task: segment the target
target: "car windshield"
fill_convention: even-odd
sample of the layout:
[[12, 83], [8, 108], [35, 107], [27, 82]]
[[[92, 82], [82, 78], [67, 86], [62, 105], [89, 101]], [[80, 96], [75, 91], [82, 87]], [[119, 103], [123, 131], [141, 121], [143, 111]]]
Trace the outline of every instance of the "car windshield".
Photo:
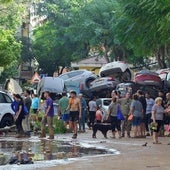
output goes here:
[[67, 81], [66, 80], [65, 85], [67, 92], [70, 92], [72, 90], [76, 91], [77, 94], [80, 93], [79, 86], [80, 88], [80, 83], [78, 82]]
[[66, 74], [59, 76], [61, 78], [64, 80], [70, 79], [68, 78], [70, 77]]
[[167, 81], [170, 81], [170, 71], [167, 75]]
[[111, 102], [111, 100], [107, 100], [109, 99], [105, 100], [104, 99], [103, 103], [105, 106], [109, 106]]
[[69, 77], [72, 77], [77, 76], [83, 74], [83, 71], [73, 71], [75, 72], [70, 72], [69, 75]]

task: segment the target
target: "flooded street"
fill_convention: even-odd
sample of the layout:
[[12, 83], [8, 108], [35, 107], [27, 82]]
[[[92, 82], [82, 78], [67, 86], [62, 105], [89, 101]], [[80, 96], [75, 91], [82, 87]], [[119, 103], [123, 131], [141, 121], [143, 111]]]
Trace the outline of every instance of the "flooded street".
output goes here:
[[119, 153], [115, 150], [106, 148], [98, 144], [102, 144], [102, 142], [97, 140], [95, 141], [87, 140], [81, 140], [81, 138], [76, 140], [72, 140], [71, 138], [64, 135], [58, 135], [60, 136], [54, 139], [56, 140], [40, 139], [36, 136], [32, 136], [30, 139], [25, 138], [17, 139], [11, 136], [3, 137], [0, 138], [0, 152], [5, 158], [0, 157], [0, 162], [1, 164], [0, 169], [8, 170], [19, 169], [32, 169], [42, 167], [49, 167], [53, 166], [57, 164], [66, 164], [79, 159], [89, 157], [97, 156], [114, 155]]
[[[170, 151], [170, 146], [166, 144], [170, 141], [170, 137], [161, 138], [162, 145], [152, 145], [152, 138], [148, 137], [144, 139], [128, 139], [130, 138], [114, 139], [110, 138], [111, 134], [109, 132], [106, 140], [100, 132], [97, 133], [97, 139], [94, 139], [91, 137], [92, 133], [89, 129], [86, 133], [80, 133], [77, 139], [71, 140], [72, 134], [70, 133], [66, 134], [56, 135], [54, 140], [49, 140], [45, 139], [41, 140], [36, 136], [32, 136], [32, 137], [28, 139], [24, 138], [19, 139], [9, 136], [0, 138], [0, 153], [6, 154], [9, 159], [14, 153], [27, 153], [27, 156], [32, 158], [33, 165], [30, 161], [28, 164], [15, 163], [13, 164], [0, 165], [0, 170], [32, 170], [36, 169], [40, 170], [53, 170], [57, 169], [66, 170], [87, 170], [95, 167], [98, 170], [108, 170], [112, 169], [121, 170], [146, 170], [165, 170], [169, 170], [170, 164], [168, 156]], [[147, 147], [142, 146], [147, 141]]]

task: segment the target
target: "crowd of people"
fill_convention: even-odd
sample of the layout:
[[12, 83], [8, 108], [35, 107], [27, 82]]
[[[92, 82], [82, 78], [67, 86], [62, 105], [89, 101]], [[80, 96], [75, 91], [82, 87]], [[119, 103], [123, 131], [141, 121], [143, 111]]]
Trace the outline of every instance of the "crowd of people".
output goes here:
[[[159, 144], [158, 137], [160, 135], [164, 135], [164, 122], [170, 123], [169, 111], [170, 101], [170, 93], [168, 93], [164, 96], [162, 91], [158, 92], [158, 97], [155, 99], [151, 98], [149, 91], [144, 94], [140, 89], [135, 94], [131, 95], [130, 93], [126, 93], [126, 97], [121, 97], [120, 91], [112, 91], [111, 95], [110, 95], [112, 99], [111, 103], [108, 108], [107, 115], [108, 113], [107, 119], [104, 120], [104, 115], [101, 107], [99, 103], [97, 97], [93, 96], [90, 101], [86, 102], [82, 95], [76, 96], [76, 92], [70, 92], [70, 98], [63, 92], [63, 97], [59, 100], [59, 104], [60, 112], [62, 116], [62, 120], [64, 121], [65, 125], [69, 124], [69, 128], [73, 129], [74, 134], [72, 138], [77, 138], [77, 127], [79, 124], [79, 131], [85, 132], [85, 122], [87, 121], [88, 128], [92, 130], [95, 123], [111, 123], [112, 138], [116, 138], [116, 132], [118, 132], [118, 138], [126, 137], [125, 136], [129, 137], [138, 138], [143, 138], [153, 135], [153, 144]], [[118, 108], [119, 108], [123, 115], [123, 119], [121, 120], [117, 118], [117, 114]], [[155, 126], [155, 129], [151, 129], [151, 125]], [[131, 134], [133, 127], [133, 137]], [[71, 122], [71, 124], [68, 123]]]
[[23, 98], [20, 94], [13, 94], [13, 101], [11, 105], [11, 107], [15, 114], [14, 115], [14, 120], [16, 125], [17, 133], [16, 138], [25, 137], [29, 137], [31, 136], [30, 121], [30, 109], [32, 108], [33, 111], [36, 115], [38, 112], [39, 102], [39, 98], [34, 94], [30, 94], [32, 93], [28, 90], [25, 90]]
[[[170, 125], [170, 118], [169, 114], [170, 110], [170, 93], [166, 93], [165, 98], [163, 92], [160, 91], [155, 99], [151, 98], [149, 91], [144, 94], [140, 89], [135, 94], [131, 95], [128, 91], [125, 96], [126, 97], [121, 97], [121, 92], [113, 90], [110, 95], [111, 99], [111, 103], [108, 107], [107, 113], [107, 117], [103, 114], [102, 108], [98, 101], [98, 99], [94, 96], [87, 102], [81, 93], [77, 95], [75, 91], [71, 91], [68, 97], [66, 92], [62, 92], [62, 96], [59, 100], [59, 107], [58, 111], [60, 118], [64, 123], [65, 127], [70, 129], [73, 133], [72, 139], [78, 138], [77, 137], [78, 132], [86, 132], [86, 121], [89, 129], [93, 129], [94, 124], [99, 124], [110, 123], [111, 127], [112, 134], [111, 138], [120, 138], [124, 137], [143, 138], [153, 135], [153, 144], [159, 144], [158, 136], [162, 134], [160, 131], [164, 132], [164, 122]], [[24, 99], [18, 94], [13, 94], [14, 101], [11, 106], [15, 113], [14, 118], [17, 130], [17, 137], [30, 137], [31, 133], [30, 132], [30, 109], [33, 109], [33, 114], [38, 115], [39, 103], [39, 99], [36, 94], [32, 94], [28, 89], [24, 93]], [[46, 124], [48, 124], [49, 135], [49, 139], [54, 139], [54, 131], [53, 124], [54, 110], [53, 101], [48, 91], [44, 92], [45, 102], [45, 112], [41, 122], [41, 133], [40, 138], [46, 137]], [[118, 110], [123, 115], [123, 119], [118, 119]], [[133, 136], [132, 133], [132, 127], [133, 129]]]
[[[168, 124], [170, 123], [169, 109], [170, 99], [170, 93], [167, 93], [164, 98], [162, 90], [159, 92], [158, 97], [154, 98], [156, 99], [151, 98], [149, 91], [144, 94], [141, 90], [139, 90], [134, 94], [133, 93], [132, 97], [130, 93], [126, 93], [126, 96], [123, 98], [120, 97], [120, 92], [116, 91], [112, 91], [111, 95], [112, 101], [108, 108], [108, 120], [111, 124], [112, 137], [116, 139], [116, 131], [118, 134], [118, 138], [126, 137], [125, 136], [125, 132], [127, 133], [127, 137], [140, 138], [146, 138], [146, 136], [150, 136], [152, 133], [153, 137], [153, 143], [155, 144], [159, 144], [158, 135], [164, 135], [164, 122]], [[90, 117], [92, 116], [92, 118], [95, 111], [93, 106], [93, 112], [91, 112], [90, 107], [89, 110], [89, 119], [90, 123], [92, 123], [92, 127], [95, 120], [91, 121]], [[124, 118], [120, 119], [118, 117], [118, 113], [119, 107]], [[98, 118], [97, 99], [96, 102], [96, 122], [99, 122]], [[94, 102], [94, 98], [89, 102], [89, 108], [91, 104], [92, 102], [94, 107]], [[131, 133], [133, 127], [133, 136], [131, 136]], [[151, 128], [151, 125], [154, 126], [154, 129]], [[163, 134], [161, 134], [161, 129], [163, 133]]]

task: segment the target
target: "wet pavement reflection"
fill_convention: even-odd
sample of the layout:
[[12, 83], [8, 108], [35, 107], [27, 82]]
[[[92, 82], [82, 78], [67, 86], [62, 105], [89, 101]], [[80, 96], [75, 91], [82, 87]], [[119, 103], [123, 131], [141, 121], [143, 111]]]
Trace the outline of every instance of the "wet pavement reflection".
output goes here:
[[[15, 157], [15, 158], [19, 159], [19, 163], [23, 162], [21, 161], [26, 159], [31, 161], [33, 162], [26, 162], [29, 163], [33, 163], [34, 161], [51, 160], [64, 159], [73, 158], [77, 158], [85, 156], [90, 156], [104, 154], [114, 154], [113, 152], [103, 149], [93, 147], [89, 147], [81, 146], [80, 142], [74, 141], [65, 141], [47, 140], [43, 139], [45, 140], [33, 141], [5, 141], [7, 140], [0, 141], [0, 153], [5, 153], [9, 155], [10, 159]], [[18, 162], [13, 162], [17, 163], [18, 165]]]

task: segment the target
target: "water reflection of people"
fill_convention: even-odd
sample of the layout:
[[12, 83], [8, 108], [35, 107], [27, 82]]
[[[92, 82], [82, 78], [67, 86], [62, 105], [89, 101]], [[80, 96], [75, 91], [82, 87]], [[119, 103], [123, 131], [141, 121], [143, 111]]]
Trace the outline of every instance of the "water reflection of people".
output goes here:
[[53, 152], [52, 154], [53, 146], [52, 141], [41, 140], [41, 151], [44, 155], [44, 160], [52, 160], [53, 158]]
[[79, 155], [79, 146], [78, 146], [75, 144], [73, 144], [70, 152], [68, 155], [68, 157], [78, 157]]

